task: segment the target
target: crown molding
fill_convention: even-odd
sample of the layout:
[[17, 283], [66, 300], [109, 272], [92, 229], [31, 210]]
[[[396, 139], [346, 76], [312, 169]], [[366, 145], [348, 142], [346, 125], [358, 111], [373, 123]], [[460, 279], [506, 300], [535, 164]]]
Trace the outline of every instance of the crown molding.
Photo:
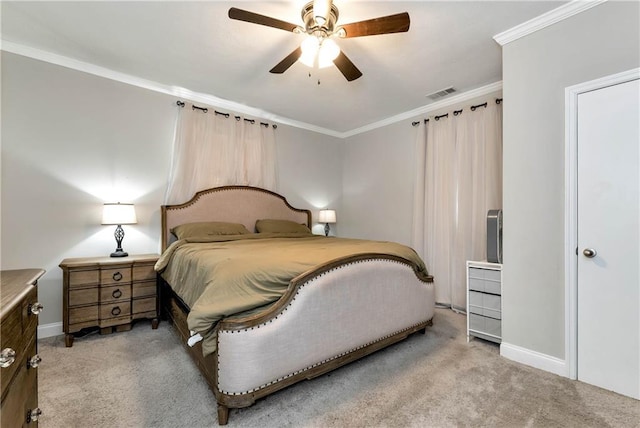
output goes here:
[[606, 2], [608, 0], [574, 0], [532, 19], [494, 36], [493, 39], [502, 46], [516, 40], [566, 19], [570, 17]]
[[340, 137], [345, 138], [366, 132], [402, 121], [414, 118], [418, 116], [425, 115], [444, 108], [495, 92], [502, 90], [502, 80], [485, 86], [464, 92], [454, 96], [448, 97], [446, 99], [417, 108], [385, 119], [356, 129], [342, 133]]
[[0, 50], [23, 56], [127, 84], [153, 91], [169, 95], [192, 102], [200, 103], [210, 106], [228, 110], [235, 113], [243, 114], [310, 131], [342, 139], [432, 112], [445, 107], [491, 93], [502, 89], [502, 82], [497, 82], [447, 98], [441, 101], [423, 106], [349, 131], [341, 132], [288, 118], [280, 116], [270, 112], [227, 100], [208, 94], [195, 92], [185, 88], [170, 86], [67, 57], [35, 48], [4, 40], [0, 40]]
[[0, 40], [0, 50], [38, 60], [101, 77], [138, 87], [173, 96], [193, 102], [201, 103], [214, 107], [267, 120], [340, 138], [341, 133], [335, 131], [277, 115], [273, 113], [224, 99], [208, 94], [196, 92], [180, 87], [166, 85], [89, 63], [9, 41]]

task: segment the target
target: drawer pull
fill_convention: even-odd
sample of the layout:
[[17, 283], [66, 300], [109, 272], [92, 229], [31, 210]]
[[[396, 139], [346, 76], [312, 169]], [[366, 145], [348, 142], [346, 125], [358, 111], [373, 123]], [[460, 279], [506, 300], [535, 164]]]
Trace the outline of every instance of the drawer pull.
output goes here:
[[27, 416], [26, 421], [27, 423], [31, 423], [33, 421], [38, 421], [39, 418], [42, 414], [43, 413], [40, 408], [38, 408], [31, 410], [31, 409], [27, 411]]
[[120, 272], [115, 272], [112, 277], [114, 281], [118, 281], [122, 280], [123, 276]]
[[40, 364], [42, 362], [42, 358], [37, 354], [36, 354], [29, 360], [27, 364], [29, 368], [37, 368]]
[[117, 307], [112, 308], [111, 313], [114, 316], [120, 315], [121, 311], [120, 307], [116, 306]]
[[41, 313], [44, 307], [41, 303], [37, 302], [35, 303], [34, 303], [29, 306], [29, 310], [32, 314], [37, 315]]
[[113, 298], [117, 298], [121, 297], [123, 293], [122, 292], [120, 289], [117, 289], [112, 292], [112, 296]]
[[0, 367], [5, 368], [9, 367], [10, 366], [14, 363], [16, 355], [16, 353], [13, 349], [9, 348], [6, 348], [1, 351], [0, 356]]

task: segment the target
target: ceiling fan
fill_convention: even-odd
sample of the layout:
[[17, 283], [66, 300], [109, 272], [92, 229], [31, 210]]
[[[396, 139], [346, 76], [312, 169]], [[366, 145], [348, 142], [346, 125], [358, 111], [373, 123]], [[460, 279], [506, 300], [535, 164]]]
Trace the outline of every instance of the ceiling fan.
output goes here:
[[232, 19], [262, 25], [295, 33], [307, 35], [301, 45], [269, 71], [280, 75], [298, 60], [310, 67], [317, 65], [320, 69], [334, 64], [349, 82], [363, 76], [361, 72], [336, 44], [334, 38], [348, 38], [404, 32], [409, 31], [410, 19], [407, 12], [341, 25], [336, 25], [339, 15], [338, 9], [331, 0], [315, 0], [309, 2], [302, 8], [301, 15], [304, 23], [304, 27], [277, 19], [233, 7], [229, 9], [228, 16]]

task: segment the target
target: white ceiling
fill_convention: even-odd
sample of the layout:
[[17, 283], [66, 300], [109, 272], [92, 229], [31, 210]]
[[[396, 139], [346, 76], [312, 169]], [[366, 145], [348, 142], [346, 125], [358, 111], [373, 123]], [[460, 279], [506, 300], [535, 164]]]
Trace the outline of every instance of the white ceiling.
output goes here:
[[2, 1], [2, 40], [15, 45], [34, 48], [161, 84], [167, 87], [178, 87], [230, 101], [279, 117], [342, 134], [432, 103], [425, 95], [452, 85], [461, 93], [502, 80], [501, 47], [493, 40], [493, 36], [560, 6], [567, 1], [374, 1], [334, 0], [340, 14], [338, 25], [408, 11], [412, 25], [407, 33], [373, 36], [338, 40], [340, 47], [363, 73], [361, 78], [349, 83], [335, 67], [318, 70], [296, 63], [282, 75], [270, 74], [269, 70], [299, 45], [303, 37], [277, 29], [228, 19], [227, 11], [232, 6], [302, 25], [300, 11], [305, 1], [118, 2], [12, 2]]

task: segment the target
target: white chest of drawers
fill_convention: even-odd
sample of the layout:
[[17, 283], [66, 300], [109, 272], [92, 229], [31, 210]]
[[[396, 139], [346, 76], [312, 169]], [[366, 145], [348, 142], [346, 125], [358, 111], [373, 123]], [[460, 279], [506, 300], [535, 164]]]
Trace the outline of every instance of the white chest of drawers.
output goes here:
[[467, 261], [467, 339], [472, 336], [495, 342], [500, 343], [502, 335], [502, 308], [501, 304], [502, 298], [502, 264], [474, 261]]

